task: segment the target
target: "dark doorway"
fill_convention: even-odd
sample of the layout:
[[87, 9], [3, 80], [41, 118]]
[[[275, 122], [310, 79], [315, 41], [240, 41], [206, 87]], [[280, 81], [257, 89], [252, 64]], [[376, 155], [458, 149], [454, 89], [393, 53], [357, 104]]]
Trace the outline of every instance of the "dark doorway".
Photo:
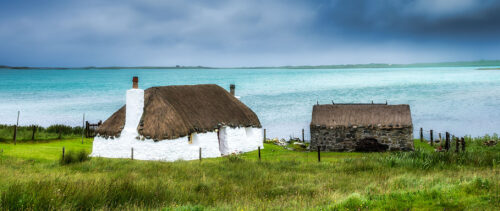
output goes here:
[[377, 139], [373, 138], [365, 138], [360, 140], [356, 143], [355, 150], [355, 151], [360, 152], [383, 152], [387, 150], [388, 149], [388, 145], [382, 144], [377, 141]]

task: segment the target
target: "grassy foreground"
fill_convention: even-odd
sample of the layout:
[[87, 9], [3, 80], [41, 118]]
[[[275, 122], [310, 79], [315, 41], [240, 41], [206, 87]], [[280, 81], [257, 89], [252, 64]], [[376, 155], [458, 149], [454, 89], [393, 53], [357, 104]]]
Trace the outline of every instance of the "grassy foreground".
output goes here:
[[300, 152], [287, 150], [267, 143], [262, 153], [262, 161], [257, 160], [257, 151], [235, 156], [197, 161], [160, 162], [96, 158], [80, 163], [59, 165], [62, 146], [68, 151], [85, 149], [91, 151], [91, 138], [82, 145], [79, 138], [41, 143], [0, 144], [0, 186], [0, 210], [33, 209], [41, 210], [66, 209], [155, 209], [178, 210], [252, 210], [256, 209], [333, 210], [383, 209], [396, 210], [411, 209], [500, 210], [500, 146], [482, 147], [480, 140], [468, 140], [468, 153], [435, 153], [431, 147], [416, 140], [416, 151], [403, 153], [323, 153], [319, 164], [316, 152]]

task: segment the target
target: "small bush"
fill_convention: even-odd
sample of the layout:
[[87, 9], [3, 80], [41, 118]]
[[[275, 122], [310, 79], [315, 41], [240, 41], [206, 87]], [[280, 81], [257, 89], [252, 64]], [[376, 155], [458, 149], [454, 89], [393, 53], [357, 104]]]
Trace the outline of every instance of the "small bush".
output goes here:
[[243, 161], [243, 160], [239, 154], [236, 154], [234, 153], [228, 156], [228, 160], [231, 162], [239, 162]]
[[67, 165], [67, 164], [83, 162], [89, 160], [90, 160], [89, 154], [84, 150], [82, 150], [78, 152], [70, 151], [66, 152], [63, 158], [61, 154], [61, 158], [60, 161], [61, 165]]
[[199, 192], [204, 193], [208, 193], [210, 189], [209, 185], [203, 182], [201, 182], [197, 184], [194, 189], [195, 189], [196, 192], [201, 193]]
[[354, 193], [349, 196], [344, 201], [339, 204], [340, 205], [339, 208], [341, 209], [352, 210], [356, 210], [367, 209], [368, 207], [369, 202], [363, 197], [358, 193]]
[[490, 189], [490, 181], [488, 179], [484, 179], [480, 177], [474, 177], [473, 182], [472, 180], [473, 187], [479, 190], [486, 190]]

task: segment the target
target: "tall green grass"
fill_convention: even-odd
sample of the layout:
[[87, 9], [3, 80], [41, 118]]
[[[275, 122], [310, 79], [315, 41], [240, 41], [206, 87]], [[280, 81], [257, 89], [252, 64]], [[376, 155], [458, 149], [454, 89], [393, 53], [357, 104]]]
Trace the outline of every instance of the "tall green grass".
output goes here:
[[[267, 143], [262, 151], [262, 161], [258, 160], [256, 152], [198, 161], [161, 162], [98, 158], [66, 165], [59, 165], [60, 146], [75, 142], [73, 148], [82, 145], [76, 140], [64, 141], [38, 144], [21, 144], [8, 149], [7, 153], [0, 156], [0, 210], [37, 209], [41, 210], [66, 209], [85, 210], [104, 209], [109, 210], [140, 209], [193, 210], [371, 210], [406, 210], [410, 209], [437, 210], [449, 209], [456, 210], [498, 210], [500, 203], [499, 191], [500, 183], [500, 170], [494, 162], [500, 152], [499, 146], [486, 147], [478, 143], [471, 143], [466, 153], [434, 152], [433, 148], [423, 143], [416, 143], [416, 152], [360, 153], [322, 153], [322, 162], [316, 162], [316, 152], [295, 152]], [[58, 153], [52, 160], [32, 159], [15, 155], [19, 147], [37, 147], [54, 146], [54, 150], [44, 153]], [[90, 141], [83, 144], [90, 150]], [[489, 154], [481, 159], [481, 153]], [[8, 145], [0, 143], [0, 148]]]

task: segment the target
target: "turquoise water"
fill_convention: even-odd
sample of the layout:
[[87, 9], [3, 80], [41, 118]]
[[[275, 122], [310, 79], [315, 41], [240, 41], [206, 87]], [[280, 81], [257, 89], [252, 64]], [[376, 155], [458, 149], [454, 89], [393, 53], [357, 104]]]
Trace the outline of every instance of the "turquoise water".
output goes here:
[[415, 131], [422, 127], [426, 130], [433, 129], [437, 132], [449, 131], [457, 135], [469, 134], [474, 136], [500, 132], [500, 71], [492, 70], [477, 70], [473, 67], [449, 68], [340, 69], [173, 69], [161, 70], [139, 69], [106, 70], [18, 70], [0, 69], [0, 124], [15, 124], [18, 109], [21, 111], [20, 125], [37, 124], [44, 126], [55, 124], [81, 125], [82, 114], [86, 113], [87, 119], [93, 122], [104, 120], [125, 103], [125, 91], [131, 87], [132, 76], [137, 75], [140, 79], [140, 87], [145, 89], [152, 86], [215, 83], [227, 89], [231, 83], [236, 83], [236, 94], [252, 109], [256, 112], [268, 133], [268, 137], [300, 137], [302, 128], [306, 128], [306, 137], [308, 137], [308, 127], [311, 117], [312, 105], [317, 103], [326, 104], [334, 101], [338, 103], [368, 102], [398, 104], [410, 104]]

